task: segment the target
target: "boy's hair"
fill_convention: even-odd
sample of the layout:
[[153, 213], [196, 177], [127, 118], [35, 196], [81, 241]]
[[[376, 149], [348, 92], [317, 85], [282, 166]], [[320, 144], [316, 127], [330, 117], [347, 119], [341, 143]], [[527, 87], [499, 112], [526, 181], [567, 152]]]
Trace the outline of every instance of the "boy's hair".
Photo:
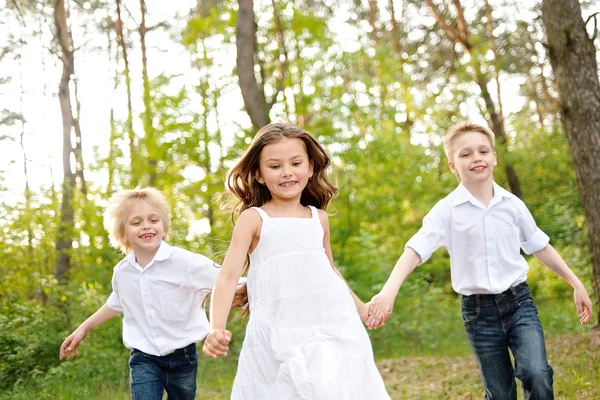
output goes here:
[[338, 190], [331, 182], [328, 175], [328, 169], [331, 159], [327, 152], [310, 133], [290, 123], [270, 123], [258, 131], [249, 147], [237, 163], [230, 171], [227, 178], [227, 186], [229, 190], [237, 199], [237, 203], [233, 208], [233, 215], [252, 207], [259, 207], [271, 200], [271, 195], [266, 186], [259, 183], [256, 179], [259, 168], [260, 156], [263, 148], [267, 145], [279, 141], [284, 138], [294, 138], [299, 139], [304, 143], [308, 157], [313, 163], [313, 175], [302, 193], [300, 203], [306, 206], [311, 205], [321, 209], [325, 209]]
[[447, 157], [449, 161], [453, 161], [452, 156], [452, 145], [457, 138], [466, 133], [472, 132], [484, 134], [489, 140], [493, 151], [495, 144], [495, 137], [493, 132], [489, 129], [481, 125], [474, 123], [470, 121], [465, 121], [454, 126], [450, 129], [444, 137], [443, 143], [445, 152]]
[[111, 245], [116, 248], [127, 254], [132, 250], [130, 243], [125, 238], [125, 228], [126, 220], [132, 206], [139, 201], [144, 200], [154, 205], [158, 208], [165, 233], [167, 235], [170, 224], [170, 215], [168, 202], [165, 196], [159, 191], [153, 188], [137, 188], [129, 190], [122, 190], [115, 193], [109, 198], [108, 204], [104, 214], [104, 226], [109, 235]]

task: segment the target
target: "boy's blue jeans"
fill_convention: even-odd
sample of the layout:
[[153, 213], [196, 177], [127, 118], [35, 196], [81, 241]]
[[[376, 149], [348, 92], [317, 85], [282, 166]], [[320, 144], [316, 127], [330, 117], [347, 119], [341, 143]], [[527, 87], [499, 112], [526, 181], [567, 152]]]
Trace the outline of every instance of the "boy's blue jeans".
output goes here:
[[[521, 381], [525, 400], [554, 400], [553, 388], [553, 371], [547, 360], [543, 332], [537, 309], [533, 303], [528, 284], [524, 282], [500, 294], [492, 294], [461, 296], [463, 322], [480, 371], [485, 391], [485, 400], [517, 400], [517, 391], [515, 376]], [[515, 362], [514, 369], [509, 354], [509, 348], [513, 354]]]
[[198, 363], [196, 344], [192, 343], [186, 347], [164, 356], [156, 356], [147, 354], [136, 349], [132, 349], [129, 362], [130, 370], [130, 387], [133, 400], [162, 400], [165, 389], [169, 400], [194, 400], [196, 391], [196, 379]]

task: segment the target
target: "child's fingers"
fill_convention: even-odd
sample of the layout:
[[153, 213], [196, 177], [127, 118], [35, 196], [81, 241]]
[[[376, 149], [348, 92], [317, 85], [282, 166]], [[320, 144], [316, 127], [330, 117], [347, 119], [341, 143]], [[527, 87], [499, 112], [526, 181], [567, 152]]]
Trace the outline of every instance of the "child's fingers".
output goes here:
[[72, 344], [73, 339], [70, 335], [61, 345], [59, 355], [59, 359], [62, 360], [66, 359], [69, 360], [71, 359], [71, 354], [73, 342]]
[[588, 304], [588, 302], [584, 302], [583, 305], [583, 311], [581, 315], [581, 317], [582, 317], [580, 321], [582, 325], [586, 324], [591, 320], [592, 314], [592, 304], [590, 300]]
[[376, 303], [372, 300], [368, 305], [368, 315], [371, 316], [374, 314], [374, 311], [376, 307]]
[[211, 340], [207, 339], [204, 344], [203, 349], [204, 354], [212, 358], [215, 358], [219, 356], [223, 356], [227, 355], [227, 347], [222, 345], [218, 342]]

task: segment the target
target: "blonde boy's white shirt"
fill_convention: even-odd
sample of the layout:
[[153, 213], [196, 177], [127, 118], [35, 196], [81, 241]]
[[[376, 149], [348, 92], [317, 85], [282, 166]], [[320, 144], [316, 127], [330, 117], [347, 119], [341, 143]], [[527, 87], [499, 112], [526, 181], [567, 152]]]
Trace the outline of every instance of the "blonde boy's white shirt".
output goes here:
[[204, 339], [210, 327], [202, 303], [213, 286], [221, 267], [208, 258], [168, 244], [163, 241], [151, 262], [144, 269], [137, 263], [134, 252], [129, 253], [114, 269], [112, 284], [113, 290], [106, 303], [108, 307], [123, 314], [123, 342], [128, 349], [135, 348], [149, 354], [158, 356], [167, 355], [175, 350]]
[[517, 197], [493, 182], [494, 195], [486, 208], [477, 200], [462, 183], [451, 193], [435, 205], [425, 217], [421, 229], [407, 242], [406, 247], [412, 249], [419, 254], [422, 263], [428, 260], [433, 252], [440, 247], [445, 247], [450, 255], [452, 288], [461, 295], [484, 294], [498, 294], [526, 280], [529, 267], [520, 250], [530, 254], [545, 248], [549, 242], [549, 237], [537, 227], [531, 214], [524, 203]]

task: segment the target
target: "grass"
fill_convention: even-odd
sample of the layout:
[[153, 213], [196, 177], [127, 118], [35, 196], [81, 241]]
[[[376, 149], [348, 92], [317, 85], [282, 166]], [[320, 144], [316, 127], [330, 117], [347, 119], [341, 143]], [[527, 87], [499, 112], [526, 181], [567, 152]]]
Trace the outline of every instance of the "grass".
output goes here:
[[[420, 297], [417, 304], [414, 296], [407, 296], [402, 304], [397, 304], [394, 316], [382, 329], [371, 333], [372, 341], [379, 367], [392, 399], [482, 399], [483, 391], [478, 374], [461, 321], [458, 300], [441, 295]], [[104, 337], [101, 329], [89, 337], [82, 348], [82, 355], [74, 361], [62, 363], [44, 374], [35, 375], [25, 382], [18, 382], [11, 391], [0, 392], [0, 399], [75, 399], [110, 400], [129, 399], [128, 382], [128, 350], [117, 346], [112, 337]], [[546, 334], [549, 360], [555, 371], [555, 393], [557, 399], [600, 399], [600, 331], [579, 326], [571, 300], [546, 302], [540, 306], [540, 315]], [[238, 327], [233, 327], [238, 331], [234, 337], [237, 341], [229, 358], [216, 360], [200, 358], [198, 376], [198, 400], [215, 400], [228, 399], [235, 371], [241, 336]]]

